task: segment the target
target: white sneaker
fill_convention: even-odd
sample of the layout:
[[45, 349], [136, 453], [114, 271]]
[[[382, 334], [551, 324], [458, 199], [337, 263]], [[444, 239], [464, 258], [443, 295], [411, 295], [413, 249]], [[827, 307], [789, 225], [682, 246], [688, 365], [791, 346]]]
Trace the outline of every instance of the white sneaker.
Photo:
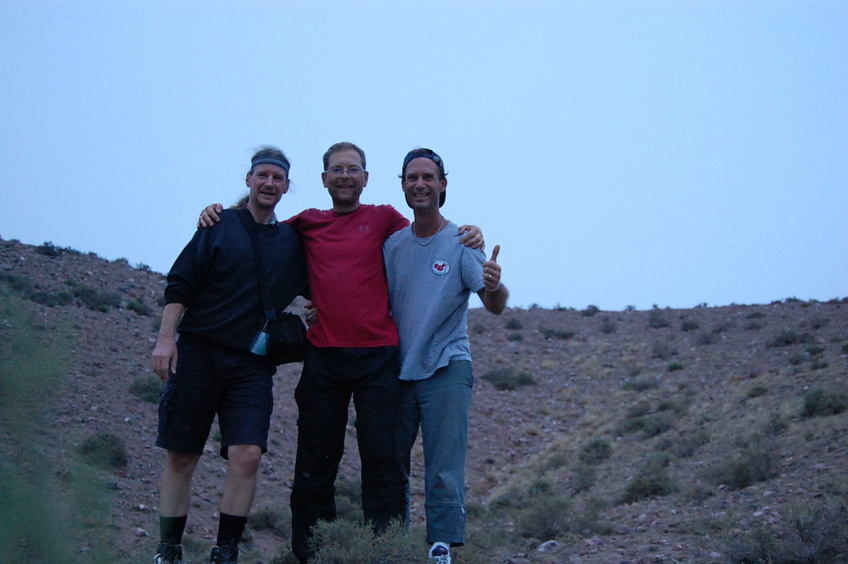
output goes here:
[[433, 564], [451, 564], [451, 559], [449, 549], [441, 545], [437, 545], [430, 550], [428, 557], [428, 563]]

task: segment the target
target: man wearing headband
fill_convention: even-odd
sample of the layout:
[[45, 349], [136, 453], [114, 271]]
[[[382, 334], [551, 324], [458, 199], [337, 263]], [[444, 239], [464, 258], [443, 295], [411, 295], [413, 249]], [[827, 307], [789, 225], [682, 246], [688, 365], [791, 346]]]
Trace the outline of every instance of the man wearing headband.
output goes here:
[[[410, 471], [410, 454], [421, 427], [425, 469], [425, 510], [429, 561], [438, 564], [451, 564], [450, 547], [465, 544], [465, 466], [468, 441], [468, 423], [473, 381], [470, 347], [467, 331], [468, 298], [472, 292], [477, 293], [488, 311], [499, 315], [506, 308], [509, 292], [501, 283], [501, 268], [497, 261], [500, 248], [496, 245], [488, 262], [483, 252], [460, 245], [456, 225], [442, 216], [440, 209], [445, 202], [447, 181], [443, 160], [430, 149], [417, 149], [408, 153], [402, 164], [401, 183], [407, 203], [414, 212], [414, 223], [388, 238], [384, 246], [384, 257], [389, 287], [391, 312], [399, 331], [401, 355], [401, 397], [397, 443], [407, 479]], [[408, 482], [406, 511], [409, 515]]]
[[289, 161], [279, 149], [265, 146], [253, 156], [245, 181], [250, 191], [244, 209], [223, 211], [218, 229], [197, 231], [176, 260], [167, 277], [166, 300], [158, 340], [152, 355], [152, 367], [165, 384], [159, 408], [159, 431], [156, 445], [167, 450], [161, 483], [160, 522], [160, 542], [154, 564], [173, 564], [182, 562], [181, 542], [190, 505], [191, 480], [217, 413], [221, 437], [221, 456], [227, 460], [227, 475], [220, 507], [217, 546], [212, 549], [211, 563], [237, 563], [238, 547], [254, 497], [260, 458], [266, 450], [273, 404], [272, 385], [276, 366], [264, 356], [253, 354], [249, 347], [266, 319], [259, 284], [268, 289], [277, 313], [282, 312], [298, 294], [305, 295], [307, 276], [305, 258], [299, 237], [289, 226], [275, 222], [275, 207], [289, 187]]
[[[408, 226], [410, 222], [391, 206], [361, 204], [360, 196], [369, 179], [364, 151], [354, 144], [345, 142], [332, 145], [323, 156], [322, 183], [332, 198], [332, 210], [308, 209], [285, 221], [301, 236], [307, 259], [310, 289], [317, 320], [309, 329], [306, 357], [295, 395], [298, 406], [298, 444], [291, 498], [292, 524], [292, 550], [300, 562], [305, 562], [314, 552], [310, 545], [311, 529], [319, 520], [335, 520], [334, 484], [343, 452], [350, 400], [355, 404], [357, 439], [361, 463], [361, 495], [364, 518], [378, 534], [393, 520], [404, 517], [406, 479], [393, 441], [397, 425], [397, 401], [400, 394], [398, 333], [388, 309], [388, 292], [381, 246], [393, 233]], [[220, 203], [205, 208], [198, 226], [212, 226]], [[479, 229], [464, 226], [456, 230], [466, 232], [467, 244], [483, 245]]]

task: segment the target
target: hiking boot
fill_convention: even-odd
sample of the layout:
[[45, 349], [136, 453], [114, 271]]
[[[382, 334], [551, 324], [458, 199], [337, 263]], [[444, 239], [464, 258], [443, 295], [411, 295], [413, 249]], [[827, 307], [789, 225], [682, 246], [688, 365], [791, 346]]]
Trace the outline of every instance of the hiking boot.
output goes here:
[[448, 549], [442, 546], [435, 546], [430, 552], [428, 558], [428, 564], [451, 564], [451, 560], [450, 553]]
[[153, 564], [182, 564], [182, 557], [183, 557], [181, 545], [169, 543], [160, 543], [158, 547], [157, 553], [153, 558]]
[[236, 564], [238, 561], [238, 545], [225, 545], [220, 547], [214, 547], [211, 552], [210, 562], [216, 564]]

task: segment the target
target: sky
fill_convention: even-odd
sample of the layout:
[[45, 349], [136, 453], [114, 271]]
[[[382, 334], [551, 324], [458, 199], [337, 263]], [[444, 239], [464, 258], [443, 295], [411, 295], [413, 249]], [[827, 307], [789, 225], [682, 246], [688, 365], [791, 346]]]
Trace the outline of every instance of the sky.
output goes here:
[[759, 304], [790, 298], [824, 300], [848, 296], [848, 2], [841, 0], [450, 1], [410, 2], [386, 1], [57, 0], [0, 0], [0, 237], [36, 245], [47, 242], [166, 273], [192, 235], [199, 212], [209, 203], [233, 204], [242, 194], [250, 157], [260, 145], [278, 145], [290, 157], [292, 189], [276, 208], [282, 219], [307, 208], [330, 208], [330, 199], [320, 180], [322, 153], [336, 141], [353, 141], [365, 150], [370, 177], [362, 203], [392, 205], [410, 218], [398, 177], [404, 154], [415, 147], [429, 147], [443, 156], [449, 179], [444, 215], [456, 223], [480, 225], [490, 250], [497, 244], [512, 307], [689, 308], [700, 305]]

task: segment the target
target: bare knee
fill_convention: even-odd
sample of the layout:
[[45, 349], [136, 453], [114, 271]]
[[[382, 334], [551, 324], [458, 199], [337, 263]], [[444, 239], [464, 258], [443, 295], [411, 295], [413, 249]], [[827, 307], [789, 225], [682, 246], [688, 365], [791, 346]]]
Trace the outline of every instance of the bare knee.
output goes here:
[[228, 448], [229, 472], [238, 474], [242, 476], [254, 476], [258, 471], [262, 455], [262, 449], [257, 445], [233, 445]]
[[166, 471], [172, 474], [192, 474], [200, 458], [200, 454], [188, 453], [182, 453], [168, 450], [166, 456]]

